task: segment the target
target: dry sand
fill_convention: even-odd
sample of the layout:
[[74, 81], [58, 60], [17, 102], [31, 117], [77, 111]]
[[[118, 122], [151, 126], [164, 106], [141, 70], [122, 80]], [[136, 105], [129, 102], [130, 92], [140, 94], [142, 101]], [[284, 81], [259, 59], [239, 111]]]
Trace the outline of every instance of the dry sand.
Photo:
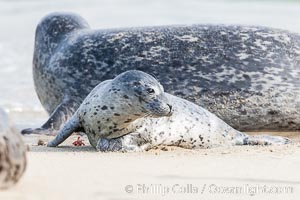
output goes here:
[[48, 141], [52, 138], [48, 136], [27, 136], [23, 138], [29, 146], [28, 161], [28, 167], [24, 176], [16, 186], [6, 191], [0, 191], [0, 200], [7, 200], [14, 199], [26, 200], [95, 199], [108, 199], [112, 200], [123, 199], [232, 199], [300, 199], [300, 138], [299, 133], [279, 133], [291, 137], [297, 142], [292, 145], [263, 147], [259, 146], [244, 146], [228, 148], [220, 148], [204, 150], [187, 150], [179, 148], [164, 148], [141, 153], [105, 153], [95, 152], [84, 136], [86, 146], [74, 147], [71, 142], [76, 140], [77, 136], [73, 136], [69, 139], [60, 148], [48, 148], [44, 146], [37, 146], [38, 140]]

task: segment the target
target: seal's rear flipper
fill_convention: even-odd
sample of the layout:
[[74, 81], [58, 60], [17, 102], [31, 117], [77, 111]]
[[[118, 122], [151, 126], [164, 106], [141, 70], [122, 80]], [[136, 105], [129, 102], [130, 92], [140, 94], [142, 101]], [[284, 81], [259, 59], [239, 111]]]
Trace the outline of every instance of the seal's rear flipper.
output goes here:
[[78, 104], [71, 100], [64, 100], [54, 111], [49, 118], [45, 124], [40, 128], [32, 129], [33, 128], [24, 129], [20, 132], [23, 134], [37, 134], [54, 135], [58, 132], [64, 123], [70, 118], [77, 108]]
[[68, 121], [58, 133], [56, 137], [46, 145], [49, 147], [55, 147], [62, 143], [65, 140], [74, 132], [77, 131], [81, 131], [79, 121], [77, 117], [76, 112], [73, 117]]
[[253, 136], [248, 136], [243, 139], [243, 144], [246, 145], [281, 145], [288, 144], [292, 143], [292, 139], [291, 141], [289, 138], [277, 136], [263, 135], [255, 135]]

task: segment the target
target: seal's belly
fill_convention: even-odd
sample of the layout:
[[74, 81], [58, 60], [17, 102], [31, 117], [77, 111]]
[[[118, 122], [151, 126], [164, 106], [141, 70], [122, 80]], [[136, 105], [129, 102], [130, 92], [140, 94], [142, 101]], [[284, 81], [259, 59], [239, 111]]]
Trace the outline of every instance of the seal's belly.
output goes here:
[[152, 129], [154, 137], [154, 142], [158, 144], [171, 145], [175, 145], [186, 148], [208, 148], [227, 145], [232, 145], [232, 141], [235, 136], [237, 131], [224, 122], [216, 116], [208, 111], [197, 105], [177, 97], [168, 94], [168, 98], [171, 104], [174, 108], [174, 114], [170, 117], [166, 117], [159, 119], [153, 119], [153, 125]]

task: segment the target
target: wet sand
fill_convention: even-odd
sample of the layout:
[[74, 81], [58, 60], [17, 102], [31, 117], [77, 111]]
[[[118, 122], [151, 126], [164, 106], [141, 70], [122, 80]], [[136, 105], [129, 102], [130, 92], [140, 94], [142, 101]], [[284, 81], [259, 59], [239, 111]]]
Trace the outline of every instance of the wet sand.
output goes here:
[[96, 152], [89, 144], [87, 138], [83, 137], [87, 146], [76, 147], [71, 144], [78, 136], [74, 135], [58, 148], [49, 148], [37, 145], [38, 141], [48, 142], [52, 137], [46, 136], [27, 136], [23, 138], [29, 147], [28, 160], [28, 167], [24, 176], [16, 186], [6, 191], [0, 191], [0, 199], [11, 200], [72, 199], [175, 199], [282, 199], [299, 199], [300, 193], [300, 135], [296, 133], [275, 133], [273, 134], [289, 136], [294, 139], [295, 144], [279, 146], [242, 146], [227, 148], [220, 148], [200, 150], [189, 150], [172, 147], [163, 148], [141, 153], [106, 153]]

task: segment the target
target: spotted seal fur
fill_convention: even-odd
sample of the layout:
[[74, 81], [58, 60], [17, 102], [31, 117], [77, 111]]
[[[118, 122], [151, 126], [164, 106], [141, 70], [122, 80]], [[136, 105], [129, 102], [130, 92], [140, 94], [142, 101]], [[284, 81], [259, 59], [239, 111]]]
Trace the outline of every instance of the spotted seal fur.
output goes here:
[[75, 131], [82, 131], [86, 133], [92, 146], [101, 151], [143, 151], [161, 145], [178, 146], [191, 149], [202, 148], [208, 148], [227, 145], [286, 144], [290, 142], [289, 139], [277, 136], [250, 136], [236, 130], [231, 127], [215, 115], [195, 104], [181, 98], [165, 93], [163, 88], [157, 80], [151, 76], [143, 72], [134, 70], [125, 72], [115, 78], [115, 79], [102, 82], [88, 95], [74, 115], [66, 124], [58, 134], [54, 140], [49, 142], [47, 146], [52, 147], [56, 146], [62, 142]]
[[35, 88], [41, 103], [50, 115], [49, 120], [39, 129], [26, 129], [22, 133], [55, 133], [75, 111], [89, 93], [99, 82], [113, 78], [124, 71], [136, 69], [154, 75], [171, 94], [187, 99], [209, 110], [235, 128], [241, 130], [256, 130], [260, 129], [279, 130], [298, 130], [300, 123], [300, 90], [300, 36], [287, 31], [263, 27], [224, 25], [192, 25], [92, 30], [84, 19], [76, 14], [68, 13], [52, 13], [43, 18], [36, 29], [33, 69]]
[[0, 189], [7, 188], [19, 181], [23, 174], [25, 170], [26, 166], [26, 148], [21, 138], [20, 134], [11, 124], [5, 112], [0, 108]]

